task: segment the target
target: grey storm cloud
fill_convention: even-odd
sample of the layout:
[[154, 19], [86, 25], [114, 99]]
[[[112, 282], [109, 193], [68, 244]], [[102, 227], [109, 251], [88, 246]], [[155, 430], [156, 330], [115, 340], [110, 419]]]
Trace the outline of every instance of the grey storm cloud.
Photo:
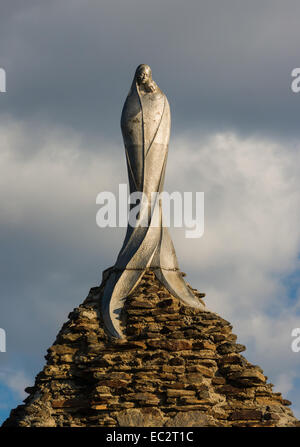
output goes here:
[[7, 71], [8, 93], [1, 98], [1, 110], [27, 120], [32, 119], [37, 127], [42, 120], [56, 122], [86, 132], [105, 135], [114, 142], [119, 141], [119, 119], [121, 106], [129, 88], [135, 68], [140, 63], [148, 63], [153, 69], [154, 77], [171, 101], [174, 133], [193, 128], [205, 131], [231, 129], [244, 134], [255, 132], [294, 138], [300, 134], [298, 122], [300, 98], [290, 90], [292, 68], [300, 65], [298, 44], [300, 4], [295, 0], [280, 1], [270, 0], [237, 1], [195, 0], [156, 0], [148, 1], [134, 0], [86, 1], [70, 0], [49, 2], [29, 0], [25, 2], [13, 0], [1, 6], [0, 47], [0, 63]]

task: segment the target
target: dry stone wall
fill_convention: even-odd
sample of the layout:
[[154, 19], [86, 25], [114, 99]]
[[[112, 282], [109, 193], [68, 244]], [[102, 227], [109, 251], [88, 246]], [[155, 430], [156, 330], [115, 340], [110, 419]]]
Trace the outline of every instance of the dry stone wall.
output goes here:
[[[111, 340], [104, 331], [99, 308], [99, 303], [104, 284], [91, 290], [84, 303], [70, 313], [68, 321], [64, 324], [53, 345], [48, 350], [45, 367], [37, 376], [34, 386], [26, 389], [28, 395], [23, 404], [12, 411], [4, 426], [74, 426], [174, 426], [245, 426], [300, 426], [289, 407], [290, 402], [283, 398], [280, 393], [274, 393], [261, 368], [248, 362], [241, 353], [246, 347], [238, 343], [230, 323], [214, 313], [200, 311], [183, 305], [166, 290], [155, 278], [153, 272], [147, 271], [133, 294], [127, 298], [122, 315], [122, 322], [127, 338], [123, 340]], [[201, 301], [205, 295], [193, 290]]]

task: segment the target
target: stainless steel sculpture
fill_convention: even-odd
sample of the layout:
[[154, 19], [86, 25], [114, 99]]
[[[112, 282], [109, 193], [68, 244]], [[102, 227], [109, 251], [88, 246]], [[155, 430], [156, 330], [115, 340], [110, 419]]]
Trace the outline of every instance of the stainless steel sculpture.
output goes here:
[[102, 301], [102, 312], [104, 323], [109, 334], [114, 337], [122, 338], [122, 332], [120, 326], [120, 314], [126, 298], [138, 284], [147, 268], [151, 268], [160, 282], [167, 288], [172, 295], [178, 298], [187, 305], [205, 310], [203, 306], [187, 286], [179, 269], [174, 247], [167, 228], [162, 225], [162, 207], [158, 194], [151, 208], [151, 193], [162, 193], [166, 166], [171, 121], [169, 104], [165, 95], [153, 80], [151, 70], [148, 65], [143, 64], [138, 66], [128, 95], [123, 108], [121, 120], [121, 125], [126, 155], [130, 189], [130, 193], [138, 191], [143, 192], [147, 200], [140, 205], [140, 224], [134, 227], [128, 224], [127, 231], [124, 242], [114, 267], [107, 271], [108, 278], [104, 289]]

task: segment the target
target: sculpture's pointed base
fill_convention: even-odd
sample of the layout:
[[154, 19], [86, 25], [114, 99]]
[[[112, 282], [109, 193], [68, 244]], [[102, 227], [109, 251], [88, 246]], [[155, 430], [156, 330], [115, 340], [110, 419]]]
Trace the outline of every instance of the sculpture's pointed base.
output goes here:
[[184, 306], [157, 281], [152, 273], [146, 273], [134, 293], [128, 298], [124, 308], [123, 322], [126, 340], [111, 340], [104, 331], [98, 303], [102, 288], [93, 288], [84, 303], [73, 311], [59, 333], [55, 343], [48, 351], [47, 364], [37, 377], [34, 387], [26, 388], [29, 394], [24, 404], [12, 411], [4, 426], [232, 426], [293, 426], [300, 424], [287, 406], [289, 402], [283, 399], [280, 393], [272, 393], [272, 384], [268, 384], [260, 367], [251, 365], [240, 353], [245, 348], [236, 343], [236, 337], [231, 331], [231, 325], [216, 314]]

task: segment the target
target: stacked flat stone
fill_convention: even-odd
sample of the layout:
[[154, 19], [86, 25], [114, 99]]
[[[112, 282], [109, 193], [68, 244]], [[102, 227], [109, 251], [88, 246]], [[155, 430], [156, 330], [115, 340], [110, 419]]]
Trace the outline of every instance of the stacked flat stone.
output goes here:
[[[64, 324], [55, 341], [46, 356], [47, 364], [37, 376], [34, 386], [26, 389], [29, 394], [24, 403], [12, 411], [4, 426], [74, 426], [157, 426], [229, 426], [256, 427], [295, 426], [300, 425], [289, 408], [290, 402], [283, 398], [280, 393], [274, 393], [261, 368], [248, 362], [240, 353], [246, 348], [236, 342], [230, 323], [214, 313], [202, 311], [183, 305], [166, 290], [156, 279], [152, 271], [147, 271], [135, 291], [127, 298], [122, 314], [123, 329], [126, 335], [125, 339], [110, 339], [104, 331], [99, 308], [99, 302], [104, 284], [91, 290], [86, 300], [69, 315], [69, 321]], [[201, 302], [204, 295], [194, 290]]]

